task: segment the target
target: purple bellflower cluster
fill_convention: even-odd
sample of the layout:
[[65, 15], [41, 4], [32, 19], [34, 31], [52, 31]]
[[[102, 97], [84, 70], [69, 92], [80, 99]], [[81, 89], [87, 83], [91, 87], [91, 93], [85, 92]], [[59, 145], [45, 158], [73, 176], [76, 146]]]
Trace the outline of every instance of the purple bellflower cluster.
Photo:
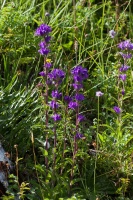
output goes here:
[[121, 58], [125, 59], [123, 60], [126, 61], [132, 57], [131, 50], [133, 50], [133, 42], [132, 44], [130, 40], [126, 40], [121, 42], [118, 44], [118, 48], [122, 51], [118, 53], [123, 57]]
[[54, 121], [58, 121], [61, 120], [61, 117], [58, 113], [57, 115], [57, 110], [59, 106], [58, 102], [57, 101], [62, 97], [62, 93], [59, 92], [58, 89], [59, 84], [61, 84], [63, 79], [64, 79], [65, 75], [64, 71], [60, 69], [53, 69], [48, 75], [50, 81], [52, 82], [55, 87], [55, 89], [53, 90], [51, 95], [53, 99], [50, 103], [50, 105], [49, 103], [50, 107], [54, 110], [54, 115], [52, 117]]
[[[49, 34], [52, 30], [51, 27], [46, 24], [42, 24], [36, 29], [35, 34], [35, 36], [41, 36], [43, 38], [43, 42], [42, 40], [39, 45], [40, 49], [38, 51], [40, 54], [44, 56], [44, 66], [43, 71], [42, 71], [38, 74], [43, 77], [45, 80], [45, 84], [46, 92], [45, 96], [46, 98], [46, 102], [44, 103], [48, 104], [48, 88], [49, 76], [48, 76], [50, 68], [51, 68], [52, 64], [51, 65], [51, 60], [46, 58], [48, 57], [47, 56], [50, 51], [48, 48], [49, 47], [49, 43], [51, 39], [51, 35], [50, 37]], [[58, 106], [56, 102], [52, 101], [50, 104], [51, 107], [56, 108]], [[48, 114], [46, 110], [46, 112], [47, 124], [48, 126]]]
[[[122, 58], [122, 63], [124, 63], [120, 66], [119, 71], [119, 75], [118, 77], [121, 82], [122, 82], [122, 86], [121, 93], [122, 96], [125, 95], [125, 91], [124, 87], [127, 76], [126, 72], [127, 72], [130, 67], [127, 64], [128, 60], [132, 57], [131, 51], [133, 50], [133, 42], [132, 44], [130, 40], [126, 40], [121, 42], [118, 44], [118, 48], [122, 51], [120, 52], [119, 53]], [[121, 108], [117, 106], [113, 106], [115, 107], [113, 108], [116, 113], [119, 114], [121, 113]], [[121, 100], [119, 99], [118, 99], [119, 101]]]
[[51, 71], [48, 75], [48, 76], [51, 81], [56, 87], [61, 83], [65, 76], [64, 70], [63, 72], [61, 69], [55, 69]]
[[71, 70], [72, 78], [73, 76], [73, 81], [74, 81], [72, 85], [74, 89], [76, 94], [75, 95], [75, 96], [72, 101], [71, 100], [68, 106], [71, 109], [75, 109], [73, 110], [77, 109], [78, 105], [79, 107], [79, 101], [85, 100], [84, 99], [84, 95], [80, 93], [79, 94], [79, 90], [83, 88], [83, 81], [88, 78], [88, 73], [87, 69], [86, 69], [81, 66], [76, 66], [75, 68]]
[[[45, 24], [41, 24], [36, 30], [35, 32], [35, 36], [39, 36], [43, 38], [44, 39], [40, 42], [39, 47], [41, 48], [37, 51], [44, 57], [44, 66], [43, 71], [42, 71], [38, 74], [43, 77], [45, 80], [45, 104], [48, 105], [48, 75], [50, 67], [52, 66], [51, 61], [50, 59], [47, 59], [47, 56], [50, 51], [51, 50], [47, 47], [49, 47], [49, 43], [51, 39], [51, 35], [50, 37], [49, 34], [52, 30], [51, 27]], [[48, 109], [46, 109], [45, 112], [45, 119], [46, 117], [45, 124], [47, 130], [48, 127]], [[46, 149], [47, 151], [49, 147], [47, 146], [49, 145], [48, 138], [48, 134], [46, 134]], [[48, 159], [46, 156], [45, 159], [46, 166], [48, 169]], [[52, 102], [51, 105], [51, 106], [55, 107], [57, 106], [56, 103]], [[55, 116], [55, 118], [58, 118], [58, 116]]]
[[80, 92], [80, 89], [84, 88], [83, 87], [83, 81], [88, 78], [88, 73], [87, 69], [82, 67], [83, 66], [78, 66], [74, 67], [71, 71], [71, 73], [73, 80], [72, 88], [73, 87], [75, 91], [75, 94], [73, 98], [69, 101], [67, 97], [68, 104], [68, 108], [76, 111], [76, 136], [75, 134], [76, 139], [79, 139], [84, 136], [78, 132], [78, 124], [84, 120], [85, 118], [85, 116], [81, 114], [79, 114], [79, 112], [80, 102], [84, 100], [85, 99], [84, 95]]
[[52, 31], [51, 27], [45, 24], [42, 24], [36, 29], [35, 34], [37, 36], [47, 36], [49, 32], [50, 33]]
[[[57, 139], [56, 130], [56, 122], [60, 120], [61, 120], [61, 118], [60, 114], [57, 113], [57, 109], [59, 108], [59, 104], [58, 101], [62, 96], [62, 95], [59, 91], [58, 93], [58, 88], [59, 84], [61, 84], [64, 77], [65, 77], [65, 73], [60, 69], [55, 69], [51, 70], [51, 65], [52, 67], [51, 60], [49, 59], [47, 59], [47, 54], [48, 55], [50, 51], [49, 47], [49, 43], [51, 39], [51, 35], [50, 37], [49, 34], [52, 30], [51, 27], [45, 24], [43, 24], [39, 26], [35, 32], [35, 33], [36, 36], [40, 36], [44, 39], [40, 42], [39, 47], [41, 48], [37, 51], [43, 56], [44, 56], [44, 67], [43, 71], [42, 71], [38, 74], [43, 77], [45, 86], [45, 104], [50, 107], [52, 108], [53, 112], [52, 119], [55, 121], [53, 130], [54, 134], [54, 149], [56, 146], [56, 137]], [[49, 92], [49, 85], [54, 85], [54, 90], [53, 90], [51, 95], [52, 97], [52, 99], [50, 103], [48, 102]], [[45, 124], [46, 128], [48, 128], [49, 116], [49, 111], [47, 108], [45, 111], [45, 119], [46, 117]], [[49, 145], [48, 138], [48, 134], [46, 134], [46, 150], [48, 150], [48, 143]], [[48, 159], [46, 156], [45, 159], [46, 166], [48, 169]], [[54, 152], [54, 163], [55, 165], [56, 156]]]
[[[132, 56], [131, 52], [133, 49], [133, 42], [132, 44], [130, 40], [126, 40], [124, 41], [123, 41], [118, 44], [118, 48], [121, 49], [122, 52], [120, 52], [120, 56], [121, 55], [123, 59], [123, 63], [119, 69], [120, 73], [119, 75], [119, 79], [123, 82], [125, 81], [127, 77], [126, 72], [130, 67], [127, 65], [128, 59], [130, 59]], [[123, 95], [125, 94], [124, 89], [123, 87], [122, 90], [121, 94]]]
[[42, 24], [36, 29], [35, 34], [37, 36], [41, 36], [45, 39], [42, 41], [41, 41], [39, 45], [40, 49], [37, 51], [42, 55], [47, 55], [50, 51], [48, 48], [51, 37], [52, 36], [47, 35], [52, 31], [51, 27], [45, 24]]
[[127, 50], [128, 51], [133, 50], [133, 42], [132, 44], [130, 40], [126, 40], [121, 42], [118, 44], [118, 47], [122, 50]]
[[35, 34], [35, 36], [41, 36], [43, 38], [43, 42], [42, 40], [39, 44], [40, 49], [38, 51], [40, 54], [44, 56], [44, 67], [43, 71], [42, 71], [38, 74], [43, 77], [46, 77], [46, 82], [47, 80], [48, 71], [52, 65], [49, 59], [46, 59], [46, 57], [50, 51], [51, 50], [47, 47], [49, 47], [49, 43], [51, 39], [51, 35], [50, 37], [49, 34], [52, 30], [51, 27], [46, 24], [42, 24], [36, 29]]

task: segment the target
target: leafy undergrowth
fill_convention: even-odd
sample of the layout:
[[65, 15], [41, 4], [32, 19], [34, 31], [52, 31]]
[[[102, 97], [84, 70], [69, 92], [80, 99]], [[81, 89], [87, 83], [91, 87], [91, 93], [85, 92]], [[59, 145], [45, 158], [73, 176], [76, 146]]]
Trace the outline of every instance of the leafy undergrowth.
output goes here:
[[[13, 166], [8, 179], [9, 185], [5, 195], [4, 193], [1, 199], [49, 200], [53, 199], [68, 200], [80, 199], [93, 200], [133, 200], [133, 147], [132, 143], [133, 139], [132, 129], [133, 125], [133, 101], [132, 82], [133, 76], [132, 67], [133, 35], [132, 28], [133, 18], [132, 1], [116, 0], [118, 1], [96, 0], [82, 1], [58, 0], [28, 1], [22, 0], [13, 2], [2, 0], [0, 2], [0, 132], [0, 139], [5, 150], [9, 152]], [[47, 28], [47, 33], [39, 32], [42, 24]], [[47, 36], [52, 36], [49, 40]]]

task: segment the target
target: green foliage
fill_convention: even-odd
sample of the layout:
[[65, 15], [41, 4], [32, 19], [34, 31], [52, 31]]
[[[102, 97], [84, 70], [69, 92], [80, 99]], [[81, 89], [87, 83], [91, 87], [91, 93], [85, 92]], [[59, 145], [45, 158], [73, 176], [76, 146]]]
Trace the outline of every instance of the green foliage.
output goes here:
[[[14, 199], [18, 196], [22, 199], [37, 200], [35, 199], [48, 200], [54, 199], [67, 200], [81, 199], [96, 200], [112, 200], [117, 199], [132, 200], [133, 175], [132, 162], [133, 162], [132, 131], [133, 124], [132, 119], [133, 115], [132, 68], [132, 60], [127, 64], [131, 66], [127, 74], [127, 79], [124, 86], [126, 93], [122, 99], [122, 115], [119, 117], [113, 110], [113, 106], [121, 103], [118, 98], [118, 94], [123, 86], [122, 81], [118, 86], [118, 69], [121, 61], [118, 52], [117, 44], [122, 40], [133, 37], [132, 27], [133, 21], [132, 1], [119, 1], [119, 5], [115, 5], [114, 1], [101, 0], [101, 2], [94, 0], [85, 1], [55, 0], [11, 1], [0, 0], [0, 129], [1, 131], [0, 138], [6, 150], [11, 152], [11, 161], [16, 164], [13, 173], [9, 178], [9, 186], [6, 195], [2, 197], [3, 200], [10, 199]], [[73, 155], [74, 149], [73, 140], [75, 125], [75, 113], [69, 110], [66, 114], [63, 98], [60, 100], [61, 106], [59, 111], [62, 116], [62, 120], [57, 125], [57, 147], [54, 146], [54, 126], [52, 120], [49, 118], [49, 127], [45, 126], [45, 110], [48, 109], [49, 116], [51, 116], [51, 111], [45, 103], [45, 89], [36, 85], [43, 80], [38, 77], [38, 73], [42, 70], [43, 58], [38, 55], [38, 45], [40, 38], [34, 36], [35, 29], [42, 23], [48, 23], [52, 28], [52, 38], [50, 46], [50, 57], [53, 64], [53, 68], [62, 68], [67, 74], [66, 78], [60, 88], [63, 95], [68, 94], [72, 95], [70, 71], [75, 65], [81, 65], [87, 68], [89, 73], [89, 78], [84, 84], [84, 94], [86, 98], [82, 105], [81, 111], [86, 115], [86, 121], [78, 127], [84, 135], [83, 139], [77, 141], [78, 149], [74, 158]], [[117, 33], [115, 38], [111, 39], [108, 33], [113, 28]], [[97, 100], [95, 96], [95, 92], [100, 90], [105, 94]], [[50, 148], [46, 149], [46, 135], [48, 134]], [[17, 144], [18, 146], [18, 152], [12, 147]], [[48, 101], [51, 101], [50, 88]], [[48, 158], [48, 168], [45, 164]], [[19, 173], [18, 178], [17, 176], [17, 166]], [[49, 16], [44, 15], [48, 12]], [[96, 143], [96, 146], [91, 145]]]

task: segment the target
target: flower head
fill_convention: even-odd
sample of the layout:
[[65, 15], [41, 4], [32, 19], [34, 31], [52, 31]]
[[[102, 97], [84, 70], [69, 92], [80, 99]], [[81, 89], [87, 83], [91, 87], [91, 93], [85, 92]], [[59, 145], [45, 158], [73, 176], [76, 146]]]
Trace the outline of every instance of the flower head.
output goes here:
[[81, 122], [85, 120], [85, 116], [81, 114], [79, 114], [78, 117], [78, 122]]
[[46, 75], [44, 71], [41, 71], [39, 74], [39, 75], [44, 77]]
[[78, 66], [74, 67], [71, 71], [71, 73], [75, 82], [81, 82], [86, 79], [88, 78], [88, 73], [87, 69], [82, 67], [83, 66]]
[[85, 98], [83, 94], [76, 94], [75, 97], [76, 100], [79, 101], [83, 101]]
[[49, 35], [45, 36], [45, 38], [44, 38], [46, 43], [49, 43], [51, 39], [51, 36], [47, 36]]
[[68, 105], [72, 99], [70, 96], [65, 95], [64, 98], [64, 100]]
[[37, 51], [42, 55], [46, 55], [51, 51], [47, 48], [42, 48]]
[[79, 139], [83, 138], [83, 134], [82, 134], [78, 132], [79, 133], [76, 133], [75, 137], [77, 138], [75, 139]]
[[53, 109], [57, 109], [59, 107], [58, 103], [54, 100], [52, 100], [49, 105], [51, 105], [49, 106]]
[[75, 83], [73, 83], [72, 86], [73, 86], [75, 90], [81, 90], [79, 89], [83, 88], [83, 84]]
[[125, 93], [125, 91], [126, 90], [122, 89], [121, 94], [124, 95]]
[[117, 106], [113, 106], [115, 107], [113, 108], [116, 113], [119, 114], [121, 113], [121, 109]]
[[133, 43], [130, 42], [130, 40], [126, 40], [121, 42], [118, 44], [118, 47], [122, 50], [132, 50], [133, 48]]
[[57, 90], [53, 90], [52, 93], [52, 97], [58, 99], [60, 99], [62, 95], [62, 93], [59, 93]]
[[124, 74], [120, 74], [119, 77], [122, 81], [125, 81], [126, 80], [126, 76], [128, 75]]
[[58, 121], [61, 120], [61, 116], [58, 114], [54, 114], [52, 117], [54, 121]]
[[65, 77], [65, 75], [64, 71], [63, 71], [60, 69], [55, 69], [50, 73], [49, 72], [48, 76], [51, 81], [54, 81], [58, 83], [61, 83], [63, 78]]
[[44, 66], [44, 68], [45, 68], [49, 69], [52, 65], [52, 63], [48, 62], [46, 62]]
[[113, 30], [110, 30], [109, 32], [109, 36], [112, 38], [114, 38], [116, 34], [117, 33]]
[[76, 102], [71, 101], [68, 106], [70, 109], [76, 110], [78, 107], [78, 103]]
[[40, 48], [46, 48], [46, 44], [45, 41], [41, 41], [39, 44]]
[[123, 58], [125, 60], [129, 59], [133, 56], [131, 55], [133, 54], [129, 53], [124, 54], [123, 52], [119, 52], [119, 53]]
[[48, 79], [47, 82], [46, 80], [47, 85], [52, 85], [52, 81]]
[[99, 97], [103, 95], [105, 93], [100, 92], [102, 91], [97, 91], [96, 94], [97, 97]]
[[52, 31], [51, 27], [45, 24], [42, 24], [36, 29], [35, 34], [37, 36], [42, 36], [46, 35]]
[[127, 71], [130, 67], [126, 65], [122, 65], [119, 69], [121, 72], [126, 71]]

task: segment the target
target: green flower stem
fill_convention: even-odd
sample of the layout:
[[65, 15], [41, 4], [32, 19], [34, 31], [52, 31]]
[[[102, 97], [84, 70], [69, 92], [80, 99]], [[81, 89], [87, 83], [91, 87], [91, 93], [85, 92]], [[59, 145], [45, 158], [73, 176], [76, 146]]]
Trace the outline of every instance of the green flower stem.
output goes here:
[[[66, 124], [67, 124], [67, 120], [68, 110], [68, 106], [66, 106], [65, 111], [65, 121], [64, 134], [63, 148], [63, 154], [62, 152], [63, 159], [63, 163], [64, 161], [65, 155], [66, 145], [67, 131], [66, 133], [67, 129]], [[63, 167], [61, 167], [61, 175], [63, 172]]]
[[[46, 129], [48, 129], [48, 107], [47, 109], [48, 105], [48, 87], [47, 80], [48, 70], [46, 67], [45, 71], [46, 75], [45, 84], [45, 102], [46, 106], [45, 115], [46, 120], [45, 123]], [[48, 151], [48, 133], [46, 133], [46, 151]], [[46, 167], [48, 170], [48, 158], [49, 157], [45, 156], [45, 161]], [[46, 56], [44, 59], [44, 66], [46, 63]]]
[[[98, 108], [97, 106], [98, 110], [97, 122], [97, 126], [96, 139], [96, 153], [98, 149], [98, 138], [99, 124], [99, 95], [98, 97]], [[97, 152], [96, 154], [94, 168], [94, 194], [96, 194], [96, 175], [97, 161]]]

